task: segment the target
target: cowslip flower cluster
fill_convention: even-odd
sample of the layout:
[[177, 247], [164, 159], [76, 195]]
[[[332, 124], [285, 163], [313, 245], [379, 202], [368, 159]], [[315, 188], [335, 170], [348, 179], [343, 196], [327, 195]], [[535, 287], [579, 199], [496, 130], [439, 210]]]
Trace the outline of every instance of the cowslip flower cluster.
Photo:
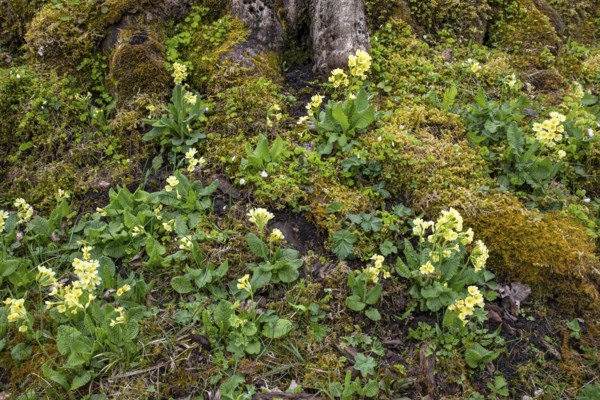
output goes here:
[[318, 95], [313, 95], [311, 98], [311, 102], [309, 102], [306, 106], [307, 112], [309, 116], [310, 116], [314, 115], [314, 111], [320, 107], [323, 101], [324, 97], [320, 95], [316, 94]]
[[332, 70], [331, 75], [328, 79], [328, 80], [332, 85], [335, 88], [343, 87], [347, 87], [349, 84], [349, 79], [347, 75], [342, 69], [339, 68]]
[[348, 64], [350, 71], [351, 75], [364, 81], [367, 78], [366, 73], [370, 70], [371, 66], [372, 59], [368, 52], [358, 49], [354, 55], [349, 56]]
[[58, 201], [65, 199], [65, 200], [70, 198], [70, 194], [62, 189], [59, 188], [57, 192], [56, 199]]
[[57, 283], [55, 272], [49, 268], [40, 265], [37, 267], [38, 271], [36, 278], [37, 281], [41, 288], [42, 287], [54, 286], [58, 284]]
[[2, 233], [4, 231], [5, 227], [5, 222], [7, 218], [8, 220], [8, 213], [4, 210], [0, 209], [0, 233]]
[[[432, 234], [428, 236], [427, 240], [431, 243], [440, 243], [449, 244], [454, 241], [457, 240], [466, 245], [471, 243], [473, 239], [473, 232], [470, 228], [465, 232], [463, 232], [463, 219], [459, 212], [453, 208], [448, 209], [450, 210], [443, 210], [438, 220], [434, 223], [431, 221], [423, 221], [419, 219], [414, 220], [413, 223], [417, 228], [415, 234], [423, 241], [426, 229], [432, 228]], [[415, 232], [415, 228], [413, 228], [413, 232]]]
[[247, 274], [242, 277], [243, 278], [238, 279], [237, 288], [239, 290], [243, 290], [249, 292], [247, 293], [252, 293], [252, 289], [251, 285], [249, 281], [250, 276], [251, 275]]
[[563, 137], [564, 129], [562, 123], [566, 120], [565, 116], [557, 112], [550, 112], [550, 119], [545, 120], [541, 123], [533, 123], [533, 130], [536, 134], [536, 137], [540, 143], [550, 148], [555, 147], [557, 143], [561, 141]]
[[132, 237], [136, 237], [145, 233], [145, 230], [143, 226], [139, 225], [138, 226], [134, 226], [131, 233]]
[[262, 232], [269, 221], [274, 218], [274, 215], [267, 210], [263, 208], [256, 208], [250, 210], [247, 214], [251, 223], [255, 224], [260, 232]]
[[167, 178], [167, 185], [165, 186], [165, 190], [166, 192], [170, 192], [179, 185], [179, 180], [174, 176], [169, 176], [171, 177]]
[[429, 260], [426, 264], [422, 265], [419, 269], [420, 274], [424, 276], [430, 276], [435, 274], [435, 268], [431, 262]]
[[[96, 297], [93, 293], [101, 282], [98, 271], [99, 265], [99, 261], [91, 259], [90, 252], [93, 249], [87, 245], [82, 248], [82, 259], [75, 258], [72, 263], [77, 280], [70, 285], [66, 286], [57, 283], [49, 295], [57, 297], [60, 301], [46, 301], [45, 303], [49, 309], [54, 306], [56, 306], [58, 313], [64, 313], [68, 311], [72, 314], [76, 314], [81, 309], [86, 309]], [[82, 304], [81, 300], [85, 293], [87, 293], [87, 300], [86, 304]]]
[[174, 63], [173, 66], [174, 71], [172, 75], [173, 79], [174, 77], [174, 82], [176, 85], [180, 85], [187, 76], [187, 68], [185, 65], [178, 63]]
[[274, 228], [269, 236], [269, 242], [275, 243], [286, 240], [285, 239], [285, 237], [281, 231], [280, 229]]
[[367, 281], [370, 281], [374, 283], [378, 283], [381, 275], [384, 278], [390, 278], [390, 273], [386, 270], [385, 270], [383, 265], [384, 257], [375, 253], [370, 259], [375, 262], [371, 265], [363, 269], [365, 276]]
[[478, 288], [475, 286], [469, 286], [467, 290], [469, 295], [464, 299], [459, 299], [453, 304], [448, 307], [449, 310], [458, 313], [458, 317], [465, 325], [468, 321], [468, 317], [474, 314], [475, 307], [484, 308], [484, 299]]
[[197, 101], [197, 96], [190, 92], [186, 92], [184, 95], [184, 102], [190, 105], [195, 105]]
[[18, 223], [25, 223], [29, 221], [33, 215], [33, 208], [22, 198], [17, 198], [14, 203], [14, 205], [17, 209], [18, 211], [18, 219], [19, 217]]
[[466, 60], [466, 65], [471, 71], [471, 72], [477, 75], [482, 68], [480, 64], [477, 60], [474, 60], [470, 58]]
[[8, 315], [7, 319], [9, 323], [20, 323], [19, 332], [26, 332], [28, 328], [27, 323], [28, 321], [27, 316], [27, 312], [24, 305], [25, 299], [18, 299], [8, 298], [3, 302], [8, 308]]
[[270, 118], [273, 117], [276, 122], [278, 122], [283, 118], [283, 114], [281, 112], [281, 108], [278, 104], [274, 104], [268, 109], [267, 114], [267, 124], [268, 128], [273, 126], [273, 120]]
[[123, 307], [118, 307], [114, 309], [119, 315], [114, 319], [111, 320], [110, 325], [111, 327], [115, 327], [117, 325], [125, 323], [125, 315]]
[[116, 295], [120, 297], [121, 296], [125, 293], [131, 290], [131, 286], [128, 284], [124, 284], [122, 287], [117, 289], [116, 294]]
[[179, 239], [179, 249], [187, 251], [191, 251], [193, 245], [191, 240], [187, 237], [183, 237]]
[[487, 248], [485, 244], [479, 239], [476, 243], [474, 248], [471, 254], [471, 261], [473, 265], [476, 273], [477, 272], [485, 268], [486, 262], [489, 257], [489, 253]]
[[195, 157], [197, 153], [198, 153], [196, 149], [191, 148], [185, 153], [185, 157], [189, 164], [187, 168], [188, 173], [189, 172], [193, 172], [197, 166], [201, 167], [205, 165], [206, 161], [204, 157], [197, 158]]

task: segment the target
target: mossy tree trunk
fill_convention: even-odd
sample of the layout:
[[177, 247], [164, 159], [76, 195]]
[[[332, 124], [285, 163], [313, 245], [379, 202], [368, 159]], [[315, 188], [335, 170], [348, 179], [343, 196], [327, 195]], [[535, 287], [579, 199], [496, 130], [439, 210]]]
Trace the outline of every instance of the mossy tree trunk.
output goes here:
[[345, 65], [349, 55], [357, 49], [369, 49], [369, 37], [366, 19], [364, 0], [229, 0], [232, 13], [246, 24], [251, 32], [245, 46], [251, 55], [255, 52], [274, 52], [282, 56], [287, 42], [289, 46], [299, 45], [298, 40], [309, 44], [315, 71], [322, 72]]

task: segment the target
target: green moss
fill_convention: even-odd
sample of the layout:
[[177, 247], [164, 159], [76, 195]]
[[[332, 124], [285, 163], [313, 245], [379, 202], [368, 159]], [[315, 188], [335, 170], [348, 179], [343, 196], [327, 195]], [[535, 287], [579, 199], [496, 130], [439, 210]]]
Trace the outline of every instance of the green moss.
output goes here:
[[0, 70], [0, 92], [8, 94], [0, 98], [0, 181], [0, 203], [8, 203], [16, 197], [24, 197], [38, 209], [53, 206], [55, 193], [58, 188], [73, 191], [77, 197], [86, 193], [92, 188], [104, 190], [118, 178], [125, 178], [145, 153], [142, 149], [140, 135], [135, 126], [141, 117], [139, 113], [126, 123], [121, 116], [110, 122], [110, 115], [103, 118], [93, 118], [91, 99], [80, 92], [74, 79], [60, 78], [56, 74], [35, 72], [29, 68], [20, 68], [12, 70]]
[[[420, 105], [399, 108], [392, 119], [369, 137], [371, 145], [370, 153], [377, 159], [383, 161], [383, 176], [387, 183], [386, 188], [394, 195], [401, 195], [419, 208], [440, 198], [441, 194], [456, 187], [470, 187], [475, 189], [489, 185], [486, 165], [479, 155], [471, 148], [466, 139], [466, 131], [458, 116]], [[380, 136], [382, 141], [375, 140]]]
[[551, 12], [552, 8], [538, 8], [537, 3], [532, 0], [515, 0], [507, 3], [501, 2], [494, 7], [494, 17], [488, 31], [490, 44], [497, 48], [515, 55], [513, 66], [525, 68], [533, 67], [544, 68], [548, 67], [548, 61], [541, 56], [546, 50], [555, 55], [563, 43], [558, 35], [555, 27], [556, 21]]
[[103, 3], [101, 7], [94, 2], [65, 1], [45, 4], [36, 14], [29, 25], [25, 36], [28, 55], [35, 62], [54, 68], [61, 72], [73, 72], [78, 65], [88, 56], [92, 54], [95, 49], [107, 34], [107, 29], [119, 22], [124, 15], [130, 10], [142, 8], [150, 5], [157, 0], [108, 0]]
[[425, 29], [429, 35], [436, 37], [448, 37], [455, 38], [463, 42], [467, 42], [482, 43], [485, 34], [488, 17], [491, 10], [487, 1], [475, 0], [461, 1], [457, 6], [456, 2], [448, 0], [421, 1], [417, 0], [408, 0], [414, 17], [419, 25]]
[[164, 95], [168, 90], [171, 80], [169, 73], [165, 70], [164, 48], [162, 44], [160, 27], [155, 26], [148, 30], [150, 33], [142, 32], [120, 31], [118, 41], [110, 55], [109, 80], [116, 90], [120, 104], [127, 103], [140, 93], [148, 95]]
[[2, 32], [0, 40], [0, 47], [5, 48], [9, 51], [14, 53], [18, 50], [20, 46], [24, 44], [24, 37], [28, 24], [34, 16], [36, 12], [48, 0], [5, 0], [0, 8], [0, 32]]
[[447, 194], [453, 198], [443, 203], [429, 204], [427, 209], [428, 215], [435, 215], [440, 209], [452, 206], [458, 209], [465, 219], [465, 225], [473, 228], [477, 239], [483, 239], [490, 251], [490, 259], [487, 264], [491, 270], [505, 279], [527, 283], [538, 294], [549, 297], [555, 297], [561, 305], [570, 311], [600, 308], [600, 296], [594, 284], [594, 275], [600, 266], [600, 262], [595, 254], [595, 246], [587, 235], [584, 227], [578, 222], [557, 212], [543, 214], [536, 210], [525, 208], [514, 196], [499, 193], [483, 195], [461, 188]]

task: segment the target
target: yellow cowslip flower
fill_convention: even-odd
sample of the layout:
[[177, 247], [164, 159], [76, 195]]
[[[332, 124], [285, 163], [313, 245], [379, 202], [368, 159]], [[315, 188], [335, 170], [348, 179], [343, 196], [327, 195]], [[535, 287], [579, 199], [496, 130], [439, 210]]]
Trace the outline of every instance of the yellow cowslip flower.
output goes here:
[[22, 198], [17, 198], [14, 203], [14, 205], [18, 210], [18, 219], [19, 217], [18, 223], [25, 223], [29, 221], [33, 215], [33, 208]]
[[317, 108], [320, 107], [323, 101], [324, 96], [318, 95], [313, 95], [311, 98], [311, 103], [313, 108]]
[[471, 308], [475, 307], [476, 303], [476, 300], [471, 296], [470, 296], [465, 299], [465, 306]]
[[450, 229], [443, 233], [443, 235], [444, 239], [449, 242], [456, 240], [458, 238], [458, 234], [454, 230]]
[[174, 227], [175, 221], [176, 220], [172, 219], [167, 222], [162, 223], [163, 229], [167, 232], [172, 232]]
[[187, 68], [185, 65], [178, 63], [174, 63], [173, 66], [174, 71], [172, 75], [174, 79], [174, 83], [177, 85], [181, 84], [183, 80], [187, 77]]
[[417, 236], [422, 236], [425, 234], [426, 230], [435, 225], [433, 221], [425, 221], [421, 218], [417, 218], [412, 221], [413, 225], [413, 234]]
[[0, 233], [2, 233], [5, 228], [5, 222], [9, 215], [5, 210], [0, 209]]
[[193, 245], [192, 241], [188, 238], [187, 237], [183, 237], [179, 239], [179, 249], [189, 251], [191, 251]]
[[187, 104], [191, 105], [195, 105], [197, 101], [197, 95], [195, 95], [190, 92], [186, 92], [184, 95], [184, 100]]
[[111, 320], [110, 325], [112, 327], [116, 326], [117, 325], [125, 323], [125, 316], [123, 307], [118, 307], [114, 309], [119, 315], [114, 319]]
[[54, 271], [41, 265], [37, 267], [38, 271], [37, 276], [36, 274], [36, 279], [41, 287], [53, 286], [57, 284], [56, 276]]
[[274, 228], [269, 236], [269, 241], [274, 243], [285, 240], [285, 236], [283, 234], [280, 229]]
[[565, 151], [561, 149], [562, 150], [558, 150], [557, 155], [558, 158], [561, 159], [565, 157], [566, 156], [566, 152]]
[[478, 240], [471, 254], [471, 260], [474, 266], [475, 272], [478, 272], [485, 267], [486, 262], [489, 257], [489, 253], [487, 248], [484, 243], [480, 240]]
[[469, 58], [466, 63], [469, 68], [470, 68], [471, 72], [477, 75], [478, 73], [482, 68], [479, 62], [470, 58]]
[[100, 216], [105, 217], [109, 216], [108, 215], [108, 214], [103, 208], [97, 207], [96, 210], [96, 212], [100, 214]]
[[169, 183], [165, 186], [165, 190], [166, 192], [170, 192], [179, 184], [179, 180], [174, 176], [169, 176], [171, 177], [167, 178], [167, 183]]
[[126, 284], [119, 288], [118, 288], [116, 292], [117, 296], [121, 296], [125, 293], [129, 291], [131, 289], [130, 285]]
[[249, 283], [250, 276], [248, 273], [241, 278], [239, 279], [238, 280], [237, 286], [238, 290], [244, 290], [248, 292], [248, 293], [252, 293], [252, 288], [250, 282]]
[[[471, 243], [472, 243], [474, 237], [474, 233], [472, 229], [470, 227], [467, 231], [460, 235], [460, 239], [459, 240], [463, 245], [467, 245]], [[456, 250], [459, 251], [459, 249]]]
[[18, 329], [19, 332], [23, 333], [27, 331], [28, 329], [27, 325], [23, 324], [18, 328]]
[[308, 116], [303, 116], [299, 118], [297, 122], [297, 125], [302, 125], [306, 123], [307, 123], [308, 119]]
[[189, 160], [190, 159], [194, 158], [198, 151], [196, 149], [192, 148], [190, 148], [185, 154], [185, 158]]
[[134, 226], [131, 233], [133, 238], [134, 237], [135, 237], [144, 233], [145, 233], [145, 230], [143, 226], [139, 225], [138, 226]]
[[349, 79], [345, 72], [342, 69], [338, 68], [332, 71], [330, 76], [328, 80], [332, 84], [334, 88], [337, 88], [341, 86], [346, 88], [349, 84]]
[[65, 191], [64, 190], [59, 188], [57, 192], [57, 201], [59, 201], [63, 199], [69, 199], [70, 197], [69, 193]]
[[82, 255], [84, 260], [89, 261], [90, 261], [90, 252], [93, 248], [90, 246], [84, 246], [82, 249]]
[[467, 288], [468, 292], [471, 296], [474, 296], [480, 293], [479, 288], [478, 290], [477, 286], [472, 285]]
[[375, 267], [379, 269], [382, 268], [384, 260], [384, 258], [382, 255], [374, 254], [371, 258], [375, 263]]
[[481, 308], [485, 307], [484, 306], [484, 299], [482, 294], [479, 293], [473, 296], [473, 297], [477, 306]]
[[435, 272], [435, 267], [428, 261], [426, 264], [421, 266], [419, 270], [420, 274], [425, 276], [434, 274]]
[[19, 299], [7, 298], [4, 302], [5, 305], [8, 306], [8, 314], [7, 319], [9, 323], [15, 323], [19, 321], [27, 321], [27, 312], [24, 305], [25, 299]]
[[249, 221], [257, 226], [258, 230], [262, 232], [264, 228], [270, 220], [274, 218], [274, 215], [267, 210], [263, 208], [256, 208], [250, 210], [246, 215], [250, 217]]
[[442, 253], [442, 254], [444, 258], [448, 258], [451, 257], [452, 253], [452, 249], [444, 249]]
[[361, 80], [365, 80], [367, 72], [370, 70], [372, 58], [366, 51], [359, 49], [354, 54], [349, 56], [348, 64], [351, 75]]

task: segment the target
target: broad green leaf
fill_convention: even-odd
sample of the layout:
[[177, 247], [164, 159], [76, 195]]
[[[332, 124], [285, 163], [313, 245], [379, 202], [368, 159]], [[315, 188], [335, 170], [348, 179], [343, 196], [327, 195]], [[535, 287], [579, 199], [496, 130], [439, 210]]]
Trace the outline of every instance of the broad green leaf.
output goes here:
[[365, 303], [369, 305], [373, 305], [377, 303], [379, 300], [381, 296], [382, 292], [382, 285], [378, 284], [377, 284], [368, 292], [365, 299]]
[[525, 140], [521, 131], [518, 127], [516, 122], [513, 121], [508, 127], [507, 132], [507, 140], [509, 145], [517, 155], [522, 154], [524, 145], [525, 144]]
[[335, 232], [332, 238], [332, 250], [340, 259], [344, 259], [353, 253], [354, 242], [355, 243], [357, 239], [355, 235], [351, 232], [347, 230], [341, 230], [336, 232]]
[[73, 380], [71, 385], [70, 388], [71, 391], [74, 391], [82, 387], [88, 383], [91, 379], [91, 375], [89, 371], [84, 373], [84, 374], [80, 376], [76, 376]]
[[340, 124], [344, 133], [348, 132], [349, 127], [350, 125], [347, 117], [342, 108], [342, 104], [341, 103], [337, 103], [333, 108], [332, 113], [333, 118]]
[[416, 269], [420, 267], [420, 259], [413, 246], [408, 239], [404, 239], [404, 255], [406, 259], [408, 265], [412, 270]]
[[274, 323], [265, 323], [262, 332], [263, 336], [273, 339], [277, 339], [282, 337], [286, 335], [286, 334], [290, 332], [293, 326], [292, 322], [286, 319], [279, 319]]
[[362, 311], [365, 307], [366, 306], [359, 296], [355, 295], [351, 295], [353, 296], [350, 296], [345, 299], [345, 303], [348, 308], [354, 311]]
[[371, 307], [365, 310], [365, 316], [366, 316], [373, 321], [375, 321], [376, 322], [381, 320], [381, 315], [377, 309], [373, 307]]
[[402, 277], [407, 279], [411, 278], [412, 275], [409, 269], [406, 264], [402, 261], [400, 257], [398, 257], [396, 263], [396, 272]]
[[265, 259], [269, 258], [269, 250], [266, 244], [257, 236], [253, 233], [249, 233], [247, 236], [247, 242], [252, 253], [256, 256]]
[[171, 280], [171, 285], [174, 290], [178, 293], [182, 294], [186, 294], [191, 292], [194, 290], [192, 285], [189, 279], [185, 276], [176, 276], [178, 277], [173, 277]]

